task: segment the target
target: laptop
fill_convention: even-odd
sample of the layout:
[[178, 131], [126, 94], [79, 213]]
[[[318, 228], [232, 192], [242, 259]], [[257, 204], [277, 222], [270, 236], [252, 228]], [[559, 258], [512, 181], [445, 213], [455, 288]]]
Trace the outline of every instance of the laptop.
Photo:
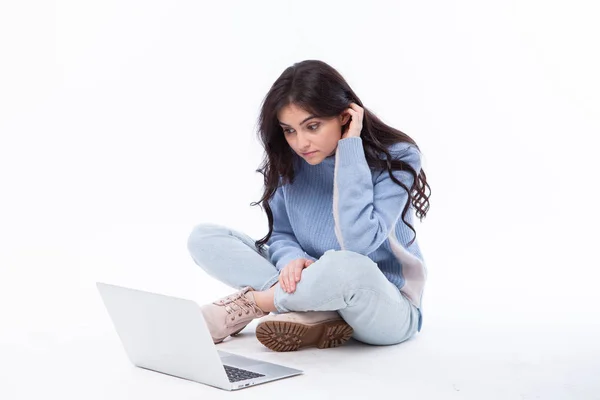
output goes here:
[[227, 390], [237, 390], [264, 383], [301, 374], [303, 371], [222, 351], [216, 349], [200, 308], [194, 301], [97, 282], [97, 287], [123, 346], [129, 359], [135, 366]]

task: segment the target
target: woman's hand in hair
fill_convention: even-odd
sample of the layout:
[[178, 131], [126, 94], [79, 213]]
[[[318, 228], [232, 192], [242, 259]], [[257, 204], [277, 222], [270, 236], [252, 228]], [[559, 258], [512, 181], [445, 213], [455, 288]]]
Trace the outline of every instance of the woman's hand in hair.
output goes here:
[[361, 132], [363, 123], [364, 109], [355, 103], [351, 103], [349, 108], [346, 109], [345, 113], [349, 114], [351, 118], [350, 122], [345, 125], [343, 134], [340, 140], [350, 137], [360, 137]]
[[279, 277], [279, 283], [281, 287], [285, 292], [289, 293], [293, 293], [295, 290], [297, 282], [299, 282], [301, 278], [301, 274], [303, 269], [315, 262], [308, 259], [302, 258], [298, 258], [300, 259], [293, 260], [284, 267], [281, 271]]

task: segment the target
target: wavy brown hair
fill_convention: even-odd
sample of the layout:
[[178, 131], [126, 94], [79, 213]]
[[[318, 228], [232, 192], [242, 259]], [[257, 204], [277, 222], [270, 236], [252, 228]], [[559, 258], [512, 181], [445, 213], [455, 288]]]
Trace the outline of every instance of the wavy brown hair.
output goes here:
[[[317, 60], [306, 60], [294, 64], [286, 69], [273, 84], [262, 102], [258, 123], [258, 137], [266, 153], [258, 171], [264, 176], [264, 194], [258, 202], [252, 202], [251, 206], [260, 205], [267, 215], [269, 226], [268, 235], [254, 242], [256, 247], [262, 250], [273, 232], [273, 214], [268, 202], [277, 190], [281, 178], [283, 184], [294, 183], [293, 152], [286, 140], [277, 116], [279, 111], [288, 105], [293, 104], [318, 117], [325, 118], [338, 116], [347, 109], [353, 101], [364, 109], [363, 125], [360, 136], [362, 140], [366, 159], [370, 168], [378, 170], [387, 169], [392, 180], [408, 192], [409, 198], [403, 208], [402, 219], [415, 235], [408, 245], [412, 244], [416, 238], [416, 230], [405, 218], [411, 202], [415, 209], [416, 216], [422, 221], [429, 209], [430, 188], [423, 170], [415, 171], [409, 164], [399, 160], [393, 160], [386, 147], [399, 142], [407, 142], [418, 147], [413, 139], [406, 134], [385, 124], [371, 111], [366, 108], [338, 71], [324, 62]], [[392, 170], [408, 171], [413, 177], [413, 185], [409, 188], [393, 176]], [[385, 160], [379, 157], [385, 154]]]

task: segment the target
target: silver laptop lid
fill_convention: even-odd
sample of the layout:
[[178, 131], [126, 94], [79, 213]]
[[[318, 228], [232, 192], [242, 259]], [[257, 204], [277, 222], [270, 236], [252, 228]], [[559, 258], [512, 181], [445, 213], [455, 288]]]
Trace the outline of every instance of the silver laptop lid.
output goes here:
[[136, 366], [195, 381], [222, 388], [230, 388], [231, 386], [198, 305], [194, 301], [97, 282], [97, 287], [130, 360]]

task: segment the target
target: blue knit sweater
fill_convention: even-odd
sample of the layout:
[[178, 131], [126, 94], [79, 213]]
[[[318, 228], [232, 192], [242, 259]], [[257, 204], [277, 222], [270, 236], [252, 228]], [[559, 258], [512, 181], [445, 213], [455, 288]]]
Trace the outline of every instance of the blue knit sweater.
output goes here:
[[[408, 197], [406, 190], [392, 180], [387, 170], [371, 170], [365, 158], [362, 139], [357, 136], [339, 140], [335, 154], [326, 158], [318, 165], [312, 165], [294, 153], [295, 182], [279, 187], [269, 204], [272, 209], [274, 222], [272, 235], [267, 243], [271, 262], [280, 270], [296, 258], [306, 258], [315, 261], [329, 249], [348, 250], [365, 255], [375, 262], [387, 279], [399, 288], [416, 307], [421, 308], [421, 300], [427, 272], [417, 240], [409, 248], [407, 244], [415, 235], [402, 220], [401, 215]], [[387, 148], [393, 158], [406, 162], [419, 172], [421, 167], [420, 153], [416, 147], [408, 143], [397, 143]], [[393, 175], [410, 189], [414, 180], [409, 172], [394, 170]], [[413, 225], [414, 209], [411, 205], [405, 218]]]

